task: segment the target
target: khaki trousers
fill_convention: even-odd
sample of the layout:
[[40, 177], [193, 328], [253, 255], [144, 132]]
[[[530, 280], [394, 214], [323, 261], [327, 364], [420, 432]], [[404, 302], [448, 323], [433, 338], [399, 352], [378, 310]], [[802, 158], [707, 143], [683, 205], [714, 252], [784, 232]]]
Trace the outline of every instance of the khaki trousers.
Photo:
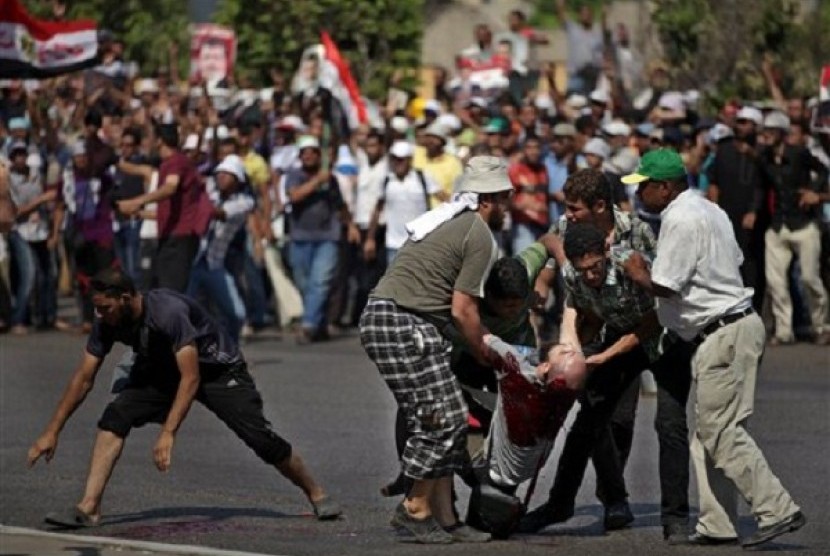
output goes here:
[[276, 301], [279, 321], [281, 327], [287, 327], [294, 320], [302, 318], [303, 314], [303, 303], [301, 294], [287, 275], [280, 252], [274, 245], [267, 245], [264, 251], [264, 256], [267, 273], [271, 281]]
[[734, 538], [738, 536], [735, 527], [737, 520], [737, 493], [745, 499], [760, 526], [767, 526], [790, 516], [799, 509], [770, 468], [761, 451], [746, 429], [747, 422], [753, 411], [757, 371], [765, 344], [765, 329], [759, 316], [752, 314], [716, 331], [699, 346], [692, 360], [692, 373], [697, 396], [695, 407], [697, 422], [690, 449], [698, 484], [700, 512], [696, 529], [700, 533], [711, 537]]
[[792, 303], [789, 286], [789, 268], [794, 252], [798, 256], [804, 288], [806, 292], [814, 333], [819, 334], [825, 329], [828, 312], [828, 295], [821, 279], [820, 266], [821, 244], [820, 230], [814, 222], [794, 232], [785, 226], [777, 232], [772, 229], [767, 230], [765, 236], [765, 270], [767, 286], [772, 302], [772, 310], [775, 322], [775, 337], [787, 341], [794, 339], [792, 327]]

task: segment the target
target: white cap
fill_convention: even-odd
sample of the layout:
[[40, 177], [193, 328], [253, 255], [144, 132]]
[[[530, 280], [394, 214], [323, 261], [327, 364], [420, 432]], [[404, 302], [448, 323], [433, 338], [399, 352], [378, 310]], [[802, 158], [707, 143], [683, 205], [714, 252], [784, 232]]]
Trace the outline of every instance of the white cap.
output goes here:
[[571, 108], [575, 110], [579, 110], [587, 106], [588, 101], [585, 96], [578, 94], [571, 94], [566, 100], [566, 104]]
[[305, 135], [300, 137], [297, 141], [296, 145], [299, 151], [308, 148], [312, 148], [320, 150], [320, 144], [317, 138], [313, 136], [309, 135]]
[[474, 96], [469, 99], [468, 104], [469, 104], [483, 108], [488, 108], [488, 103], [486, 99], [482, 97], [478, 96]]
[[389, 151], [389, 155], [396, 158], [409, 158], [413, 156], [414, 150], [412, 144], [406, 141], [396, 141], [391, 147]]
[[226, 138], [230, 137], [230, 131], [226, 125], [220, 125], [216, 128], [215, 135], [216, 140], [222, 140]]
[[185, 141], [181, 149], [185, 151], [190, 150], [196, 150], [198, 146], [199, 140], [198, 135], [192, 133], [187, 136]]
[[277, 123], [276, 127], [279, 129], [289, 129], [295, 131], [301, 131], [305, 130], [305, 126], [302, 120], [299, 116], [293, 115], [289, 115], [280, 119]]
[[31, 168], [40, 168], [42, 165], [42, 158], [40, 154], [36, 152], [33, 152], [27, 155], [26, 165]]
[[710, 129], [707, 135], [707, 142], [710, 144], [715, 144], [726, 138], [734, 136], [733, 130], [728, 126], [722, 123], [717, 123]]
[[603, 89], [596, 89], [591, 92], [589, 98], [591, 102], [602, 104], [607, 104], [610, 102], [610, 98], [607, 92]]
[[658, 107], [664, 110], [676, 113], [680, 117], [685, 116], [686, 106], [684, 96], [681, 92], [675, 91], [669, 91], [662, 94], [658, 102]]
[[215, 167], [214, 173], [225, 172], [234, 176], [240, 183], [246, 180], [245, 168], [241, 158], [235, 154], [231, 154], [226, 156], [216, 168]]
[[772, 111], [763, 119], [763, 127], [766, 129], [776, 129], [785, 131], [789, 131], [790, 123], [790, 119], [783, 113], [779, 111]]
[[424, 131], [424, 135], [431, 135], [439, 138], [446, 143], [447, 139], [446, 131], [443, 125], [439, 121], [435, 121], [427, 127]]
[[586, 144], [583, 149], [583, 154], [593, 154], [605, 160], [610, 156], [610, 146], [603, 140], [599, 138], [591, 138]]
[[137, 80], [134, 89], [136, 95], [140, 95], [146, 93], [150, 93], [155, 94], [159, 92], [158, 84], [156, 80], [146, 78]]
[[396, 116], [391, 119], [390, 125], [393, 130], [399, 133], [404, 133], [408, 130], [410, 125], [408, 119], [403, 116]]
[[259, 93], [259, 97], [260, 101], [264, 102], [273, 101], [274, 89], [275, 88], [272, 87], [260, 89]]
[[425, 102], [424, 107], [424, 111], [429, 111], [433, 112], [437, 114], [441, 114], [442, 110], [441, 104], [438, 100], [434, 99], [430, 99]]
[[761, 126], [763, 123], [763, 114], [757, 108], [746, 106], [739, 110], [736, 116], [736, 120], [740, 120], [742, 119], [752, 121], [757, 126]]
[[553, 102], [549, 95], [538, 94], [534, 99], [534, 104], [536, 108], [546, 113], [556, 110]]
[[507, 167], [500, 157], [490, 156], [475, 156], [470, 159], [461, 178], [460, 192], [470, 192], [484, 194], [512, 191], [513, 187], [508, 175]]
[[626, 136], [626, 137], [631, 135], [631, 129], [628, 125], [623, 122], [618, 120], [615, 120], [608, 123], [603, 126], [602, 131], [609, 136]]
[[447, 113], [441, 115], [437, 118], [437, 122], [441, 124], [446, 130], [455, 131], [460, 131], [462, 128], [462, 124], [459, 118], [455, 114]]
[[77, 156], [84, 155], [87, 153], [84, 139], [78, 139], [72, 144], [71, 151], [72, 156]]

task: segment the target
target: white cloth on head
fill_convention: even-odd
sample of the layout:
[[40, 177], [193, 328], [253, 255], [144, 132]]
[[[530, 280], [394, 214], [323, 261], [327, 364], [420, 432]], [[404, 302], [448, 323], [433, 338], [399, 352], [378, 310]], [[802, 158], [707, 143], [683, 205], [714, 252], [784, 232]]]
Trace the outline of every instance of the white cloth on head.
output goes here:
[[407, 223], [406, 228], [409, 235], [409, 239], [416, 242], [420, 241], [442, 224], [450, 220], [465, 211], [470, 210], [477, 210], [478, 206], [478, 194], [470, 192], [462, 192], [455, 194], [449, 202], [442, 204]]

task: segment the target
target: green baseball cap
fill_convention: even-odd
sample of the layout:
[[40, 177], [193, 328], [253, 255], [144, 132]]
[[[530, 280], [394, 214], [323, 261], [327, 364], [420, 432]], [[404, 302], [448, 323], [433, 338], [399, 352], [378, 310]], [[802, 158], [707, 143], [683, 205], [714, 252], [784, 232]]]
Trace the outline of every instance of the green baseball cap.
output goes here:
[[649, 180], [670, 180], [681, 178], [686, 175], [686, 169], [680, 156], [675, 150], [666, 148], [659, 149], [650, 151], [643, 156], [638, 167], [634, 173], [622, 177], [621, 181], [625, 184], [637, 184]]

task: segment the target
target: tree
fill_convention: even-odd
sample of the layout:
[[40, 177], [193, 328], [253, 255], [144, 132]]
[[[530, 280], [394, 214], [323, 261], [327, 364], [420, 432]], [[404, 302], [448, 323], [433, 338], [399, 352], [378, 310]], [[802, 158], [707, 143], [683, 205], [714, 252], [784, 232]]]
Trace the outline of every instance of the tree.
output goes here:
[[253, 78], [264, 78], [274, 69], [287, 73], [296, 69], [301, 54], [304, 48], [319, 41], [320, 30], [327, 30], [351, 65], [352, 70], [364, 93], [370, 96], [380, 96], [386, 88], [390, 77], [398, 69], [416, 68], [419, 62], [423, 22], [423, 0], [322, 0], [291, 2], [275, 2], [271, 0], [222, 0], [216, 18], [218, 23], [234, 28], [238, 38], [237, 69]]
[[[127, 58], [137, 62], [145, 72], [168, 64], [169, 44], [174, 43], [180, 48], [179, 68], [187, 69], [186, 61], [189, 43], [187, 3], [181, 0], [75, 0], [69, 3], [68, 19], [92, 19], [97, 21], [99, 29], [107, 29], [113, 32], [115, 36], [124, 41]], [[26, 6], [36, 16], [49, 18], [51, 10], [49, 2], [30, 2]]]
[[793, 0], [652, 0], [652, 16], [666, 57], [680, 86], [703, 89], [718, 103], [727, 97], [762, 98], [770, 95], [760, 69], [764, 56], [777, 57], [782, 88], [787, 96], [815, 94], [820, 65], [830, 57], [830, 40], [826, 31], [830, 22], [830, 3], [821, 2], [813, 13], [800, 13], [802, 2]]

